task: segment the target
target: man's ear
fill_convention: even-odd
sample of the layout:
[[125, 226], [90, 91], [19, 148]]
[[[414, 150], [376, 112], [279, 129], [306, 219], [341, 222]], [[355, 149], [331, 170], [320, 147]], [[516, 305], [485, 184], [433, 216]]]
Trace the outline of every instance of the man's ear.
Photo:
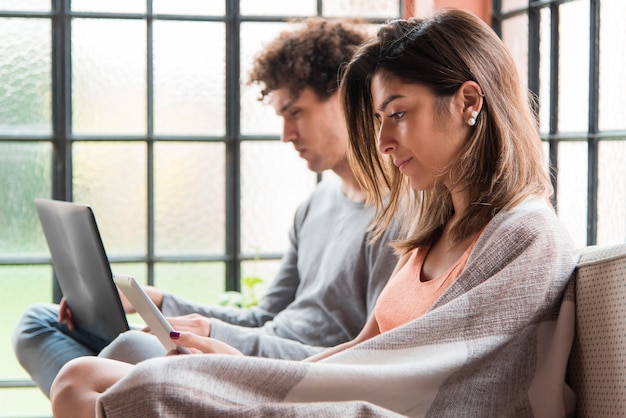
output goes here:
[[463, 104], [463, 118], [471, 127], [475, 124], [482, 107], [484, 95], [480, 86], [475, 81], [465, 81], [460, 87], [457, 92], [458, 98]]

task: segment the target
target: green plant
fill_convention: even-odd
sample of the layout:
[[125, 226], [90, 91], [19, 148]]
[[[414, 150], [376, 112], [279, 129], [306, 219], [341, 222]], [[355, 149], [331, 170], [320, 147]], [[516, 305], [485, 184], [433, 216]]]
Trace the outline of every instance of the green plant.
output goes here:
[[241, 278], [241, 292], [237, 291], [228, 291], [223, 293], [220, 297], [219, 304], [223, 306], [231, 306], [243, 308], [247, 308], [258, 305], [259, 297], [255, 289], [257, 285], [261, 284], [265, 281], [259, 277], [253, 276], [248, 276]]

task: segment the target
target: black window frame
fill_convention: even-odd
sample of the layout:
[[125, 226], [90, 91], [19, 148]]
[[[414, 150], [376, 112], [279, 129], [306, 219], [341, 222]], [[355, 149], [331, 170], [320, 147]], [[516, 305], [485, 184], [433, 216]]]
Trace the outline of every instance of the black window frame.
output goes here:
[[[241, 264], [247, 261], [258, 260], [279, 260], [283, 254], [270, 253], [250, 254], [241, 252], [241, 227], [240, 216], [241, 178], [240, 174], [241, 166], [240, 145], [245, 141], [281, 140], [278, 136], [244, 135], [240, 133], [240, 27], [243, 22], [287, 22], [294, 18], [302, 18], [307, 16], [281, 16], [277, 15], [247, 16], [240, 15], [240, 0], [225, 0], [225, 14], [212, 16], [204, 15], [177, 15], [153, 14], [152, 0], [146, 0], [146, 13], [121, 13], [72, 11], [71, 0], [51, 0], [51, 11], [14, 11], [0, 10], [0, 18], [47, 18], [51, 20], [52, 84], [52, 133], [48, 135], [0, 134], [0, 143], [14, 141], [48, 142], [52, 144], [52, 199], [72, 201], [72, 144], [79, 141], [138, 141], [146, 143], [148, 148], [147, 155], [147, 247], [145, 256], [120, 257], [110, 256], [110, 262], [146, 263], [147, 267], [147, 283], [153, 285], [155, 281], [155, 264], [165, 262], [211, 262], [220, 261], [225, 263], [225, 290], [240, 290]], [[147, 35], [147, 128], [145, 135], [138, 136], [120, 135], [77, 135], [72, 133], [71, 38], [72, 22], [74, 18], [145, 20]], [[152, 24], [157, 20], [211, 22], [225, 23], [226, 54], [225, 61], [225, 85], [226, 93], [225, 132], [223, 136], [190, 137], [180, 136], [170, 137], [154, 134], [153, 91]], [[155, 254], [154, 241], [154, 143], [167, 140], [186, 141], [219, 141], [225, 144], [226, 233], [224, 255], [201, 257], [194, 255], [163, 256]], [[50, 258], [4, 256], [0, 253], [0, 265], [50, 265]], [[26, 388], [35, 386], [31, 380], [5, 380], [0, 380], [0, 388]], [[53, 302], [59, 302], [62, 296], [57, 280], [53, 278]], [[329, 0], [316, 0], [316, 16], [322, 16], [324, 2]], [[406, 0], [398, 0], [398, 16], [403, 16], [406, 10]], [[364, 18], [364, 22], [383, 23], [388, 18]], [[317, 181], [321, 181], [321, 175], [317, 175]]]
[[[589, 63], [589, 72], [588, 89], [589, 93], [588, 124], [587, 132], [562, 133], [559, 129], [558, 101], [559, 71], [559, 38], [560, 6], [577, 0], [529, 0], [527, 5], [503, 11], [502, 0], [493, 0], [492, 27], [501, 37], [503, 23], [520, 15], [526, 15], [528, 19], [528, 87], [538, 98], [540, 94], [540, 45], [541, 11], [547, 7], [550, 11], [550, 52], [549, 121], [548, 133], [542, 133], [542, 141], [547, 141], [553, 186], [557, 192], [559, 185], [557, 180], [559, 147], [560, 143], [585, 141], [587, 145], [587, 200], [586, 245], [598, 245], [598, 220], [599, 146], [602, 141], [626, 140], [626, 131], [600, 131], [599, 126], [600, 36], [600, 10], [601, 0], [589, 0], [589, 51], [587, 51]], [[559, 204], [556, 192], [553, 201], [558, 211]]]

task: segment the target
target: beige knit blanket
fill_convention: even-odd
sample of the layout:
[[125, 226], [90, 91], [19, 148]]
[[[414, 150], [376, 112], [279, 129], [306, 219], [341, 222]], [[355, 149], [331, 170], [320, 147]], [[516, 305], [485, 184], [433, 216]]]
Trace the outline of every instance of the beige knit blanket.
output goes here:
[[577, 258], [568, 236], [554, 214], [543, 201], [527, 200], [510, 211], [500, 213], [492, 220], [478, 240], [462, 274], [425, 315], [405, 325], [318, 363], [308, 363], [258, 358], [217, 355], [186, 355], [149, 360], [140, 364], [131, 374], [100, 396], [96, 413], [101, 417], [162, 416], [190, 417], [213, 416], [244, 417], [257, 416], [296, 417], [368, 417], [391, 416], [440, 417], [562, 417], [573, 411], [574, 396], [563, 381], [574, 330], [574, 310], [573, 273]]

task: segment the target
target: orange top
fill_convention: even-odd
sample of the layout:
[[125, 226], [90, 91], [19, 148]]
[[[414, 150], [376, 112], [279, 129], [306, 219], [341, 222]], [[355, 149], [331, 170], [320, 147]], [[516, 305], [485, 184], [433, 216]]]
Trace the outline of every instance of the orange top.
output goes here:
[[413, 250], [405, 264], [394, 274], [379, 296], [374, 310], [374, 314], [380, 331], [382, 333], [402, 325], [426, 313], [435, 302], [458, 277], [463, 270], [480, 233], [456, 262], [456, 263], [440, 276], [428, 281], [422, 281], [420, 277], [424, 261], [430, 250], [430, 245], [419, 247]]

